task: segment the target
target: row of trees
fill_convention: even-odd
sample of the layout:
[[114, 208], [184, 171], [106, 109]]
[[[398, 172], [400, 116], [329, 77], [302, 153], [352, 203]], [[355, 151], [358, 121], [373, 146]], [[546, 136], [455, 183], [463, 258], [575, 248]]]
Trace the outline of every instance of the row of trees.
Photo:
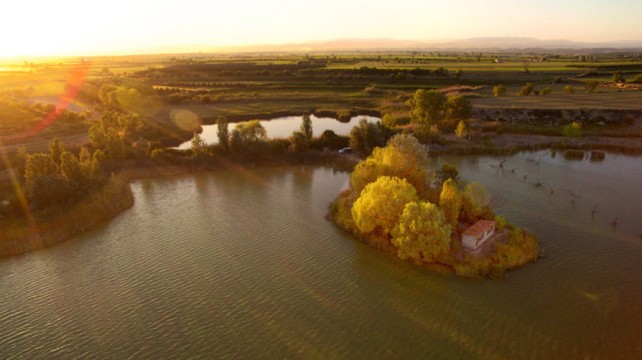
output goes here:
[[31, 208], [39, 209], [76, 200], [91, 192], [105, 182], [106, 176], [102, 166], [106, 156], [102, 150], [96, 150], [92, 155], [85, 147], [81, 148], [78, 156], [71, 152], [66, 150], [64, 143], [55, 137], [50, 144], [50, 151], [46, 153], [39, 153], [27, 154], [23, 149], [18, 152], [14, 159], [15, 167], [23, 181], [24, 192]]

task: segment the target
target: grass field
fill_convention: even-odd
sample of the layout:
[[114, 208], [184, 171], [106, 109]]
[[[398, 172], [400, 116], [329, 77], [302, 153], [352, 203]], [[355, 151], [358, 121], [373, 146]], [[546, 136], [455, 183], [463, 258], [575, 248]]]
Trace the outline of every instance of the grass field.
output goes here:
[[514, 96], [492, 97], [476, 98], [472, 100], [473, 106], [481, 108], [513, 108], [536, 109], [609, 109], [632, 110], [642, 110], [642, 91], [630, 91], [628, 92], [588, 93], [576, 94], [556, 94], [536, 96]]
[[[585, 94], [584, 82], [593, 79], [608, 83], [614, 71], [621, 71], [628, 82], [642, 72], [642, 59], [636, 54], [595, 54], [586, 61], [570, 55], [532, 54], [448, 53], [397, 51], [393, 52], [352, 52], [313, 54], [215, 54], [165, 55], [53, 59], [0, 65], [0, 93], [19, 93], [33, 103], [55, 104], [66, 95], [69, 83], [79, 67], [88, 67], [83, 79], [84, 84], [93, 86], [93, 99], [71, 98], [69, 109], [73, 111], [91, 110], [101, 85], [131, 80], [155, 87], [161, 110], [155, 115], [166, 121], [174, 110], [181, 109], [193, 112], [205, 123], [211, 123], [216, 116], [225, 116], [233, 120], [313, 111], [342, 114], [366, 111], [391, 114], [400, 119], [410, 117], [405, 102], [418, 88], [438, 89], [462, 85], [475, 87], [475, 91], [461, 92], [472, 99], [474, 106], [482, 108], [615, 109], [641, 109], [642, 92], [632, 92], [601, 85], [596, 94]], [[54, 135], [75, 144], [87, 140], [82, 131], [51, 128], [35, 138], [24, 140], [30, 150], [40, 150]], [[534, 83], [535, 90], [550, 89], [551, 95], [520, 97], [515, 96], [526, 82]], [[498, 84], [507, 86], [506, 96], [492, 98], [492, 87]], [[564, 94], [563, 87], [573, 86], [576, 94]], [[101, 115], [95, 110], [90, 122]]]

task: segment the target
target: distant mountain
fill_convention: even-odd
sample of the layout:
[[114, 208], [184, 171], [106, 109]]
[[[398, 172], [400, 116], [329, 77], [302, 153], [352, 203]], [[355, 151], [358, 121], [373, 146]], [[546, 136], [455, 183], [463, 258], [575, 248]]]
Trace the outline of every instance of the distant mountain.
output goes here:
[[463, 51], [494, 50], [557, 49], [572, 50], [595, 49], [642, 49], [642, 40], [632, 41], [590, 42], [579, 42], [562, 39], [547, 40], [525, 37], [479, 37], [464, 39], [438, 42], [432, 41], [420, 41], [385, 39], [340, 39], [328, 41], [277, 45], [266, 45], [231, 47], [224, 48], [228, 51], [247, 52], [306, 52], [329, 51], [347, 51], [354, 50], [358, 51], [373, 50], [455, 50]]
[[354, 38], [302, 43], [252, 45], [246, 46], [217, 46], [192, 44], [170, 45], [132, 51], [121, 51], [122, 55], [129, 54], [176, 54], [193, 55], [224, 52], [233, 53], [282, 53], [293, 52], [304, 53], [311, 52], [356, 51], [499, 51], [523, 51], [554, 50], [564, 52], [609, 52], [621, 50], [632, 51], [642, 51], [642, 40], [628, 41], [596, 42], [592, 43], [571, 41], [562, 39], [552, 40], [543, 40], [526, 37], [478, 37], [458, 40], [440, 41], [399, 40], [382, 38], [376, 39], [364, 39]]

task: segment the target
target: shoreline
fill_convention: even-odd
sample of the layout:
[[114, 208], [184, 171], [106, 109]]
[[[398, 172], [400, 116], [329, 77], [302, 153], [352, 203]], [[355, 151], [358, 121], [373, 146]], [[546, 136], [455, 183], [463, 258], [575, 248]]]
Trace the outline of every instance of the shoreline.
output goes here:
[[[134, 200], [129, 183], [119, 176], [112, 176], [100, 189], [90, 194], [74, 204], [67, 205], [61, 212], [54, 209], [48, 209], [35, 214], [31, 217], [17, 220], [4, 220], [0, 221], [4, 231], [0, 235], [0, 259], [32, 252], [64, 242], [107, 222], [133, 206]], [[71, 217], [74, 221], [70, 222]]]
[[[143, 162], [127, 161], [117, 164], [112, 170], [115, 175], [100, 190], [66, 209], [60, 214], [47, 215], [33, 226], [23, 222], [21, 226], [17, 225], [9, 220], [3, 221], [12, 226], [5, 229], [5, 233], [0, 238], [0, 258], [18, 255], [37, 250], [66, 241], [114, 218], [132, 206], [134, 201], [130, 186], [131, 182], [140, 179], [191, 174], [221, 170], [228, 170], [240, 167], [251, 168], [306, 165], [327, 166], [342, 171], [351, 171], [360, 159], [354, 155], [343, 155], [329, 151], [310, 151], [304, 154], [295, 154], [277, 159], [263, 159], [251, 162], [241, 162], [230, 159], [197, 164], [186, 163], [182, 164], [161, 163], [149, 160]], [[447, 155], [485, 155], [504, 156], [521, 151], [534, 151], [548, 149], [562, 150], [571, 149], [588, 151], [593, 150], [602, 150], [636, 156], [642, 154], [642, 138], [629, 139], [636, 147], [619, 146], [612, 143], [586, 142], [586, 138], [569, 138], [556, 137], [559, 142], [545, 142], [531, 141], [552, 138], [549, 136], [502, 134], [495, 137], [510, 137], [513, 141], [505, 141], [500, 145], [486, 146], [482, 144], [461, 141], [445, 145], [430, 145], [430, 156]], [[111, 206], [91, 206], [91, 203], [104, 196], [109, 184], [112, 190], [120, 185], [120, 196], [114, 196], [117, 201]], [[66, 217], [76, 217], [87, 218], [89, 214], [93, 214], [84, 226], [70, 225], [61, 220]], [[0, 175], [0, 184], [9, 180]], [[103, 199], [97, 202], [103, 205], [110, 204]], [[14, 233], [13, 238], [6, 236], [10, 232]], [[337, 224], [346, 231], [352, 231]]]

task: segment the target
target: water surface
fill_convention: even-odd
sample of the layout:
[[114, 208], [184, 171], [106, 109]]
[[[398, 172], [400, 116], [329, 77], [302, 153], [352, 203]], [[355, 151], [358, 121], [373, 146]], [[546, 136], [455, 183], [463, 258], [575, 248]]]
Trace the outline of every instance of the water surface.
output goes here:
[[[334, 118], [322, 117], [310, 116], [313, 124], [313, 136], [320, 136], [325, 130], [332, 130], [338, 135], [349, 135], [351, 129], [358, 124], [361, 119], [365, 119], [371, 122], [375, 122], [380, 121], [380, 118], [369, 116], [357, 116], [353, 117], [347, 122], [341, 122]], [[265, 128], [269, 138], [288, 138], [295, 131], [299, 131], [302, 121], [302, 116], [287, 116], [273, 119], [260, 121], [261, 125]], [[218, 137], [217, 125], [204, 125], [201, 136], [208, 144], [214, 144], [218, 143]], [[185, 142], [178, 146], [178, 149], [191, 149], [191, 140]], [[228, 130], [231, 134], [237, 123], [228, 123]]]
[[[608, 154], [604, 163], [570, 162], [545, 152], [511, 156], [501, 170], [495, 157], [452, 157], [433, 159], [435, 166], [445, 161], [458, 165], [463, 176], [486, 182], [502, 214], [537, 233], [547, 258], [512, 272], [500, 281], [464, 279], [414, 266], [357, 242], [324, 219], [328, 203], [348, 184], [348, 175], [319, 167], [295, 167], [229, 171], [136, 181], [132, 185], [136, 201], [135, 206], [104, 226], [64, 244], [0, 262], [0, 358], [128, 358], [223, 358], [362, 358], [633, 359], [642, 357], [642, 251], [640, 211], [642, 200], [642, 162], [637, 158]], [[617, 227], [610, 225], [614, 215], [620, 217]]]

